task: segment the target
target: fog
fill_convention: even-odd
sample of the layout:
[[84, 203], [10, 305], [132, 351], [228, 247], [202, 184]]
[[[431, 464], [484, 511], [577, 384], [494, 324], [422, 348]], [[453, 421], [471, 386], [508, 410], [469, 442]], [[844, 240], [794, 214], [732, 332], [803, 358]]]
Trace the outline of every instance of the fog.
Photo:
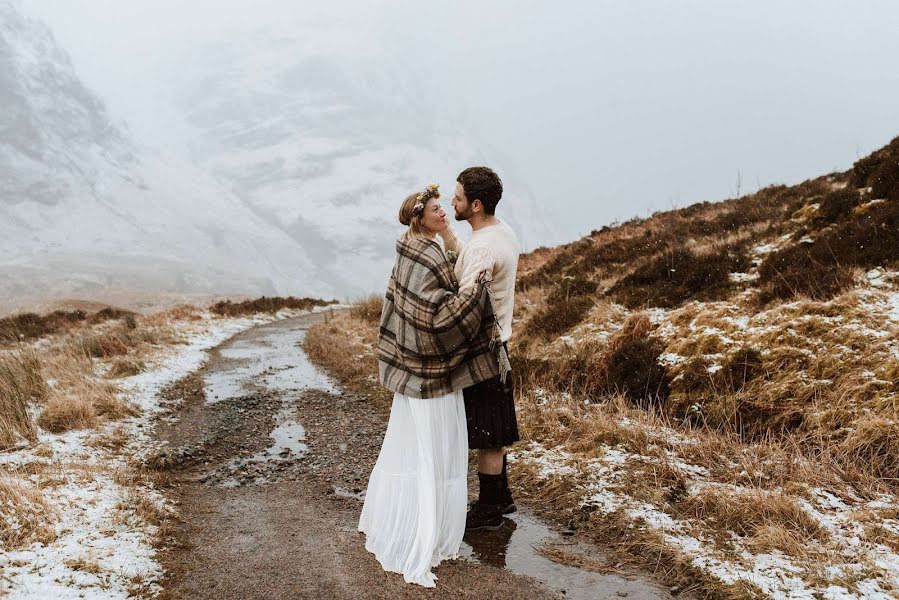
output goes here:
[[605, 224], [703, 200], [717, 200], [773, 183], [790, 183], [851, 166], [851, 162], [899, 135], [899, 73], [894, 63], [899, 53], [899, 4], [885, 0], [856, 3], [832, 1], [752, 2], [689, 1], [583, 2], [496, 1], [492, 2], [303, 2], [262, 0], [238, 2], [151, 0], [25, 0], [22, 10], [45, 21], [71, 56], [80, 76], [138, 136], [173, 153], [185, 151], [177, 142], [185, 126], [167, 96], [171, 80], [196, 74], [179, 72], [179, 57], [196, 46], [227, 41], [264, 28], [285, 32], [301, 24], [321, 32], [320, 51], [373, 54], [415, 73], [438, 107], [481, 138], [487, 157], [504, 157], [518, 185], [530, 190], [567, 240]]

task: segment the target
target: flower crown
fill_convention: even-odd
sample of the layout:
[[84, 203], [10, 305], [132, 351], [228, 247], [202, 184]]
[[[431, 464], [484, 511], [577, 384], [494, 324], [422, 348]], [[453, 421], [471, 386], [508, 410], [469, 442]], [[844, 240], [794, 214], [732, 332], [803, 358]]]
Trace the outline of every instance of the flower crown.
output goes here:
[[424, 190], [417, 195], [417, 202], [413, 205], [412, 212], [412, 216], [420, 216], [423, 214], [427, 201], [433, 198], [440, 198], [439, 187], [438, 183], [429, 183]]

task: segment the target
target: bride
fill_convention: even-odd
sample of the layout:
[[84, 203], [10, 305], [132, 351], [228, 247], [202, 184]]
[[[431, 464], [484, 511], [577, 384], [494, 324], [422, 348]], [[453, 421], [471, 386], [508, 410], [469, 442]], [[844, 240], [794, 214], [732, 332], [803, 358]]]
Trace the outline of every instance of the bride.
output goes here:
[[446, 214], [440, 206], [437, 185], [432, 183], [422, 192], [408, 196], [401, 206], [398, 220], [409, 228], [396, 243], [396, 257], [381, 316], [378, 346], [380, 382], [395, 393], [386, 434], [369, 482], [358, 528], [367, 535], [366, 549], [374, 554], [385, 570], [403, 574], [406, 582], [434, 588], [437, 577], [430, 570], [443, 560], [456, 557], [464, 534], [467, 498], [467, 432], [462, 389], [500, 374], [497, 352], [504, 352], [490, 298], [489, 283], [482, 272], [475, 285], [460, 292], [452, 266], [436, 237], [447, 230]]

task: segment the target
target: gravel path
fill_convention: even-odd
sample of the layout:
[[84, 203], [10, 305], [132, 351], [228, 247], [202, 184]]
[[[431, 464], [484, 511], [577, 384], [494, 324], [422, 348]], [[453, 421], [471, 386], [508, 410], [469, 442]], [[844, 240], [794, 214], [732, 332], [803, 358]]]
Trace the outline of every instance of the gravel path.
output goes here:
[[[385, 415], [365, 400], [344, 393], [312, 366], [297, 344], [318, 315], [267, 324], [237, 335], [214, 351], [207, 367], [174, 384], [165, 394], [172, 413], [156, 425], [158, 437], [167, 443], [165, 451], [154, 458], [153, 465], [169, 474], [168, 494], [179, 507], [179, 517], [171, 529], [171, 544], [161, 555], [167, 574], [164, 598], [549, 598], [657, 598], [665, 595], [642, 578], [601, 575], [551, 563], [534, 552], [528, 534], [546, 536], [547, 527], [524, 515], [511, 522], [499, 551], [473, 537], [463, 546], [463, 558], [442, 563], [435, 571], [439, 579], [436, 590], [405, 584], [400, 575], [384, 572], [373, 556], [364, 550], [364, 536], [356, 531], [362, 493], [379, 450], [386, 423]], [[518, 574], [505, 564], [516, 557], [508, 545], [513, 531], [517, 537]]]

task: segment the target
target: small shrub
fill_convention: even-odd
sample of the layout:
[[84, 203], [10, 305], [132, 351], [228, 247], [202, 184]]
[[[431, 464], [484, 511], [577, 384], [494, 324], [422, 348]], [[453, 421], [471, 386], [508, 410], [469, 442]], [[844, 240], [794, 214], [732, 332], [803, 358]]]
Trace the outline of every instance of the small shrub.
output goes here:
[[232, 302], [228, 300], [216, 303], [210, 307], [211, 312], [224, 316], [238, 316], [265, 313], [273, 314], [283, 309], [304, 310], [310, 310], [315, 307], [335, 304], [337, 301], [327, 301], [311, 298], [281, 297], [262, 297], [257, 299], [240, 302]]
[[853, 184], [857, 187], [872, 187], [872, 192], [875, 198], [881, 198], [899, 201], [899, 138], [895, 138], [887, 146], [856, 162], [853, 168], [851, 178]]
[[565, 302], [577, 297], [588, 296], [594, 294], [598, 286], [596, 282], [586, 278], [567, 275], [563, 277], [547, 298], [549, 303]]
[[722, 381], [725, 388], [729, 392], [735, 393], [741, 391], [747, 383], [764, 373], [764, 369], [761, 352], [757, 348], [747, 347], [741, 347], [727, 358], [721, 370], [716, 373]]
[[117, 378], [130, 377], [141, 373], [145, 368], [144, 362], [138, 359], [127, 357], [115, 359], [108, 372], [107, 376], [111, 378]]
[[899, 263], [899, 201], [886, 201], [866, 206], [863, 210], [856, 210], [845, 221], [819, 232], [817, 238], [811, 243], [794, 244], [768, 255], [759, 269], [760, 302], [766, 302], [776, 299], [786, 299], [802, 295], [819, 300], [829, 299], [853, 285], [854, 281], [851, 271], [853, 267], [865, 269], [881, 266], [890, 266]]
[[743, 271], [750, 265], [744, 250], [723, 248], [709, 254], [699, 255], [684, 248], [677, 248], [650, 259], [615, 285], [610, 293], [619, 302], [631, 308], [647, 306], [673, 308], [690, 299], [702, 300], [723, 298], [733, 287], [729, 276], [731, 272]]
[[68, 311], [57, 310], [45, 315], [41, 315], [34, 313], [23, 313], [0, 319], [0, 342], [12, 342], [20, 340], [26, 341], [40, 338], [44, 336], [69, 330], [74, 326], [86, 322], [92, 324], [123, 318], [133, 317], [133, 313], [113, 308], [105, 308], [91, 315], [82, 310]]
[[82, 337], [76, 342], [76, 346], [87, 356], [94, 358], [103, 358], [124, 355], [128, 353], [128, 347], [124, 341], [113, 333], [98, 335], [87, 335]]
[[139, 409], [132, 403], [122, 399], [116, 394], [114, 390], [108, 389], [97, 389], [91, 399], [95, 414], [111, 420], [117, 420], [126, 417], [139, 415]]
[[89, 324], [96, 324], [112, 320], [117, 320], [121, 319], [126, 320], [135, 318], [133, 312], [111, 307], [107, 307], [89, 316], [87, 320]]
[[669, 380], [666, 370], [658, 361], [665, 348], [664, 343], [650, 334], [653, 327], [647, 316], [640, 312], [628, 318], [620, 330], [611, 337], [607, 348], [591, 366], [589, 376], [595, 388], [609, 394], [619, 393], [638, 406], [664, 405], [670, 395]]
[[814, 219], [814, 224], [819, 227], [823, 227], [835, 223], [849, 216], [852, 212], [861, 202], [862, 198], [858, 190], [851, 188], [847, 188], [829, 193], [819, 200], [819, 207]]
[[566, 301], [562, 300], [535, 314], [526, 325], [527, 333], [539, 337], [554, 337], [562, 334], [581, 322], [593, 306], [595, 302], [592, 297], [584, 296], [578, 296]]
[[375, 294], [354, 303], [350, 310], [351, 316], [366, 322], [378, 324], [382, 313], [384, 300], [383, 296]]

